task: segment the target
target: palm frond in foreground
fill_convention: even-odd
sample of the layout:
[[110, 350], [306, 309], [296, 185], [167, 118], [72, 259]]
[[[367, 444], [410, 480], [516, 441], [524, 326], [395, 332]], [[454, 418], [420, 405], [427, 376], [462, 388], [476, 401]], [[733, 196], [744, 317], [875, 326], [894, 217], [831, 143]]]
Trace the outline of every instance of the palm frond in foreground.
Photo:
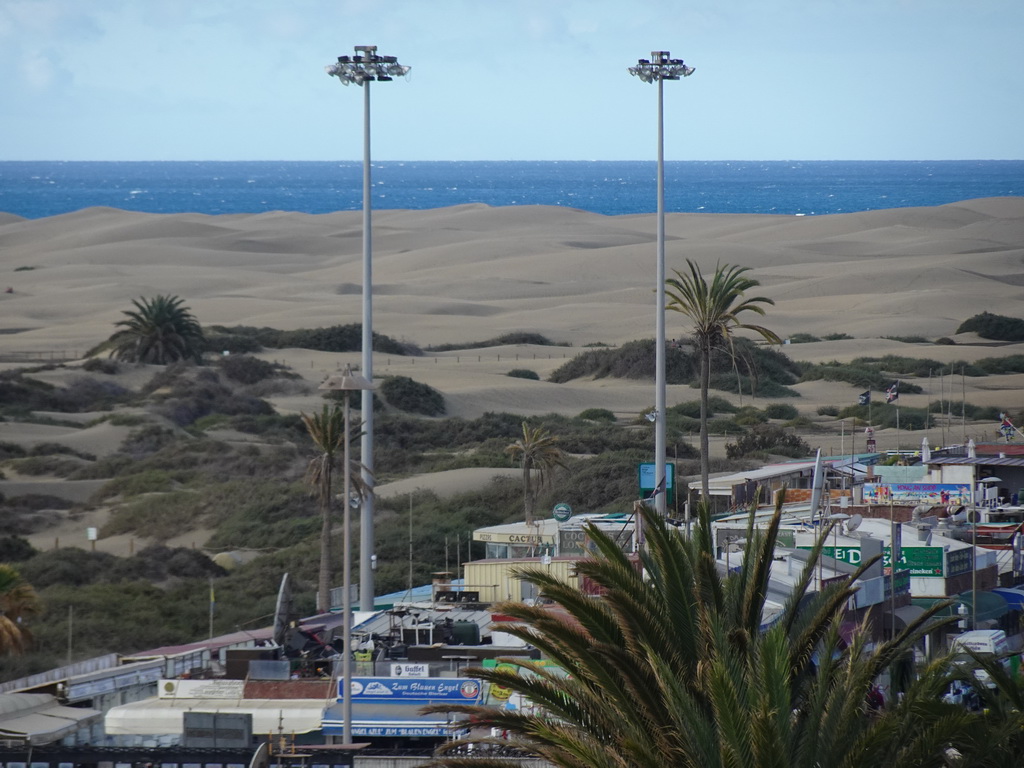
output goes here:
[[588, 532], [598, 548], [595, 558], [579, 562], [577, 571], [605, 590], [604, 597], [594, 598], [538, 569], [523, 572], [556, 608], [505, 602], [497, 609], [521, 622], [510, 632], [534, 646], [561, 669], [508, 658], [502, 668], [472, 670], [472, 675], [520, 694], [534, 706], [514, 711], [485, 706], [439, 706], [431, 709], [470, 715], [476, 727], [507, 730], [510, 739], [477, 738], [474, 753], [464, 754], [465, 741], [448, 743], [431, 764], [451, 767], [508, 765], [507, 760], [487, 755], [489, 745], [514, 747], [566, 768], [663, 768], [670, 765], [697, 768], [836, 768], [939, 765], [946, 746], [965, 743], [970, 717], [961, 710], [939, 704], [921, 688], [912, 688], [901, 703], [879, 715], [869, 714], [865, 697], [876, 676], [911, 647], [932, 615], [926, 614], [895, 638], [869, 649], [862, 632], [845, 648], [837, 631], [856, 577], [812, 593], [813, 556], [782, 614], [767, 625], [762, 620], [782, 505], [764, 534], [748, 527], [748, 544], [740, 572], [722, 576], [716, 565], [708, 512], [702, 509], [697, 529], [689, 540], [642, 508], [648, 545], [635, 564], [612, 540], [594, 528]]

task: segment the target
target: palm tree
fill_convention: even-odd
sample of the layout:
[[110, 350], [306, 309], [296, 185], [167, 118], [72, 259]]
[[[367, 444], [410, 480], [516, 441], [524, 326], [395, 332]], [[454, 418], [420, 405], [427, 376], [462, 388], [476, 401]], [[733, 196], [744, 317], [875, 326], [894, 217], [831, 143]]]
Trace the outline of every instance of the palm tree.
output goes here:
[[332, 498], [333, 474], [342, 454], [345, 440], [343, 410], [336, 406], [331, 407], [324, 403], [321, 413], [312, 415], [301, 414], [302, 420], [318, 452], [308, 465], [306, 478], [319, 502], [321, 518], [320, 557], [318, 584], [318, 605], [320, 611], [325, 612], [330, 608], [329, 596], [332, 546], [331, 535], [333, 524], [331, 512]]
[[40, 614], [41, 606], [38, 597], [32, 586], [23, 580], [17, 570], [10, 565], [0, 564], [0, 654], [22, 653], [31, 641], [32, 635], [24, 621]]
[[132, 301], [136, 309], [123, 311], [127, 318], [115, 324], [122, 329], [116, 332], [95, 351], [109, 350], [112, 357], [122, 360], [163, 365], [181, 360], [191, 359], [200, 363], [205, 340], [201, 327], [188, 307], [182, 306], [183, 300], [177, 296], [159, 295], [151, 299], [141, 298]]
[[[556, 444], [559, 438], [551, 435], [541, 427], [532, 428], [524, 421], [522, 425], [522, 437], [506, 447], [504, 452], [519, 461], [523, 471], [523, 488], [525, 519], [527, 525], [533, 525], [535, 505], [538, 493], [548, 480], [551, 472], [556, 468], [565, 468], [564, 454]], [[534, 484], [534, 470], [538, 475]]]
[[666, 308], [686, 315], [693, 323], [693, 335], [700, 359], [700, 440], [702, 492], [704, 500], [709, 498], [710, 461], [708, 427], [708, 409], [711, 357], [713, 350], [727, 346], [732, 350], [732, 334], [734, 330], [743, 329], [753, 331], [770, 343], [777, 344], [782, 341], [775, 333], [761, 326], [742, 322], [740, 315], [751, 312], [764, 316], [765, 310], [762, 304], [773, 305], [773, 299], [759, 296], [747, 298], [744, 293], [761, 284], [756, 280], [744, 275], [750, 268], [726, 265], [717, 266], [710, 285], [695, 262], [687, 260], [689, 275], [674, 270], [676, 277], [666, 280]]
[[[313, 415], [299, 414], [318, 453], [311, 460], [307, 468], [305, 478], [318, 500], [321, 514], [320, 559], [318, 581], [318, 603], [320, 610], [326, 612], [330, 605], [330, 581], [332, 548], [331, 537], [333, 525], [332, 510], [334, 472], [343, 461], [345, 433], [344, 410], [336, 405], [332, 406], [324, 404], [321, 412]], [[367, 489], [361, 478], [361, 471], [365, 469], [357, 460], [350, 460], [351, 468], [350, 479], [353, 484], [353, 491], [363, 497]]]
[[496, 610], [519, 621], [505, 629], [534, 647], [558, 667], [515, 658], [496, 668], [470, 670], [473, 676], [521, 695], [529, 705], [514, 709], [476, 705], [437, 705], [429, 709], [470, 716], [476, 728], [507, 730], [511, 739], [475, 738], [482, 747], [465, 756], [465, 740], [446, 745], [431, 764], [453, 768], [507, 766], [507, 758], [487, 755], [491, 747], [511, 747], [567, 768], [683, 767], [687, 768], [842, 768], [941, 765], [939, 757], [947, 745], [964, 745], [971, 723], [967, 713], [926, 707], [938, 677], [926, 674], [927, 689], [912, 687], [905, 700], [876, 716], [869, 716], [866, 696], [875, 677], [920, 637], [931, 610], [891, 640], [869, 649], [863, 631], [844, 650], [838, 629], [857, 574], [813, 594], [809, 589], [823, 536], [779, 616], [765, 619], [766, 594], [781, 514], [781, 503], [767, 532], [755, 532], [751, 524], [741, 570], [723, 576], [716, 566], [708, 506], [702, 503], [695, 535], [688, 540], [640, 504], [648, 539], [637, 563], [595, 526], [588, 532], [597, 549], [595, 558], [578, 562], [575, 569], [605, 592], [597, 599], [537, 568], [520, 572], [559, 608], [504, 602]]

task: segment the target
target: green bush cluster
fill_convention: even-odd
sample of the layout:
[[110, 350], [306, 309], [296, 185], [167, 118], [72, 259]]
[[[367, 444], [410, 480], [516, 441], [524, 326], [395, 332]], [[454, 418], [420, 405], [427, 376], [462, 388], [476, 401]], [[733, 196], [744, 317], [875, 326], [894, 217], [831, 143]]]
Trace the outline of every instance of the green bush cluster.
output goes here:
[[43, 529], [57, 522], [59, 518], [59, 510], [67, 510], [74, 506], [71, 501], [45, 494], [25, 494], [6, 498], [0, 497], [0, 531], [9, 536], [27, 535]]
[[120, 370], [120, 366], [118, 362], [112, 359], [107, 358], [91, 357], [82, 365], [82, 369], [88, 372], [101, 373], [108, 375], [112, 375], [117, 374]]
[[[572, 358], [555, 370], [549, 377], [549, 382], [564, 383], [580, 378], [604, 378], [608, 377], [634, 379], [653, 377], [655, 368], [655, 344], [653, 340], [631, 341], [617, 348], [592, 348]], [[697, 372], [695, 357], [679, 348], [669, 347], [666, 351], [666, 381], [672, 384], [689, 382]]]
[[511, 369], [506, 375], [510, 377], [540, 381], [540, 376], [535, 371], [527, 369]]
[[[979, 369], [989, 375], [996, 375], [1018, 373], [1024, 372], [1024, 355], [1018, 354], [995, 358], [983, 358], [974, 363], [974, 368]], [[959, 370], [954, 366], [953, 370], [964, 375], [972, 375], [962, 363]]]
[[155, 411], [178, 426], [185, 427], [212, 413], [231, 415], [247, 414], [252, 415], [269, 415], [275, 412], [266, 401], [236, 391], [223, 384], [213, 369], [176, 364], [168, 366], [153, 377], [143, 391], [158, 400]]
[[[758, 396], [786, 397], [799, 395], [785, 386], [799, 381], [801, 368], [784, 354], [768, 347], [758, 345], [745, 338], [734, 339], [733, 349], [716, 349], [711, 355], [712, 388], [737, 393], [741, 385], [745, 392], [755, 391]], [[633, 379], [654, 377], [656, 348], [653, 340], [642, 340], [628, 343], [614, 349], [591, 349], [569, 360], [550, 375], [549, 380], [556, 383], [563, 383], [583, 377], [602, 378], [609, 377]], [[665, 351], [666, 382], [670, 384], [685, 384], [696, 385], [699, 372], [699, 358], [693, 350], [682, 345], [670, 344]]]
[[600, 408], [589, 408], [581, 412], [578, 417], [582, 420], [604, 422], [616, 422], [616, 415], [611, 410]]
[[768, 419], [783, 420], [792, 420], [798, 418], [798, 411], [793, 405], [786, 403], [770, 403], [764, 407], [764, 414]]
[[927, 412], [925, 408], [897, 407], [891, 404], [877, 403], [870, 406], [870, 422], [868, 418], [869, 412], [869, 406], [852, 405], [840, 410], [838, 417], [844, 419], [855, 419], [862, 423], [881, 428], [897, 428], [897, 419], [900, 430], [920, 430], [926, 428]]
[[221, 356], [218, 360], [218, 365], [220, 369], [228, 379], [244, 385], [251, 385], [269, 379], [282, 376], [297, 379], [297, 375], [289, 371], [279, 364], [271, 363], [249, 355], [235, 355]]
[[102, 381], [86, 376], [75, 377], [66, 387], [57, 387], [26, 375], [25, 371], [0, 372], [0, 414], [16, 417], [25, 417], [33, 411], [54, 411], [69, 413], [108, 410], [119, 404], [133, 400], [133, 394], [113, 381]]
[[446, 409], [443, 396], [439, 391], [427, 385], [404, 376], [387, 376], [380, 384], [379, 391], [388, 404], [404, 412], [428, 416], [439, 416], [444, 414]]
[[794, 433], [778, 425], [772, 424], [760, 424], [743, 433], [735, 442], [726, 444], [726, 454], [728, 459], [736, 459], [755, 456], [762, 457], [768, 454], [775, 454], [798, 458], [810, 455], [810, 448], [806, 442]]
[[[876, 363], [846, 364], [835, 362], [816, 364], [805, 363], [802, 367], [801, 381], [814, 381], [818, 380], [844, 382], [857, 388], [882, 392], [893, 383], [894, 376], [891, 371], [886, 371]], [[919, 385], [900, 379], [900, 394], [915, 394], [923, 391]]]
[[[212, 326], [208, 332], [208, 351], [219, 353], [226, 350], [233, 354], [257, 352], [264, 348], [278, 349], [287, 348], [298, 348], [330, 352], [351, 352], [362, 350], [362, 324], [348, 324], [335, 326], [287, 331], [266, 327], [232, 326]], [[419, 355], [423, 352], [414, 345], [397, 341], [383, 334], [373, 333], [373, 351], [397, 355]]]
[[553, 341], [540, 334], [528, 332], [509, 332], [498, 337], [483, 341], [471, 342], [456, 344], [449, 344], [435, 345], [427, 347], [427, 351], [436, 352], [456, 351], [470, 349], [488, 348], [499, 346], [525, 345], [548, 346], [563, 346]]
[[[996, 406], [979, 406], [963, 401], [931, 401], [927, 409], [929, 413], [944, 414], [950, 414], [957, 418], [963, 417], [973, 421], [991, 421], [996, 422], [1001, 421], [1001, 414], [1008, 411], [1008, 409], [1002, 409]], [[1015, 419], [1020, 419], [1019, 412]]]
[[791, 344], [812, 343], [821, 341], [820, 337], [815, 336], [809, 333], [796, 333], [788, 337], [787, 341]]
[[0, 563], [17, 563], [30, 559], [38, 552], [27, 539], [17, 535], [5, 535], [0, 538]]
[[19, 474], [31, 476], [52, 476], [66, 478], [79, 470], [82, 466], [81, 460], [57, 454], [38, 456], [32, 456], [14, 461], [12, 465]]
[[[711, 376], [709, 384], [710, 388], [725, 392], [740, 394], [748, 394], [759, 397], [799, 397], [800, 393], [796, 390], [772, 380], [756, 380], [744, 375], [737, 377], [735, 373], [722, 372]], [[696, 387], [696, 383], [690, 385]]]
[[766, 422], [768, 418], [764, 411], [753, 406], [741, 406], [733, 417], [733, 421], [738, 425], [743, 426], [749, 426]]
[[1024, 341], [1024, 319], [998, 315], [986, 311], [972, 317], [960, 324], [956, 331], [957, 334], [971, 332], [975, 333], [982, 338], [994, 340], [1011, 342]]

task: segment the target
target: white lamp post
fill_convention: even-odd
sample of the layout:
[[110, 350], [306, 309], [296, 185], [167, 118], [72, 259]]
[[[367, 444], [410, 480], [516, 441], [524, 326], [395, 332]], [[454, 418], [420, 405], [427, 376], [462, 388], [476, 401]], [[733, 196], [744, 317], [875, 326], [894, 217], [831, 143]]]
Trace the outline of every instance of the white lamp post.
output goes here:
[[[971, 516], [972, 528], [972, 630], [977, 630], [977, 566], [976, 559], [977, 537], [977, 526], [980, 520], [980, 514], [976, 505], [972, 504], [972, 512]], [[989, 485], [1002, 482], [1001, 478], [990, 476], [989, 477], [981, 478], [978, 482], [983, 489], [987, 489]], [[983, 506], [988, 506], [984, 497], [988, 494], [983, 492], [983, 497], [982, 502]]]
[[352, 744], [352, 717], [351, 694], [352, 666], [352, 624], [351, 573], [351, 485], [349, 392], [356, 391], [371, 392], [373, 386], [370, 381], [363, 377], [352, 373], [347, 367], [343, 374], [330, 376], [319, 386], [320, 390], [344, 392], [344, 438], [343, 461], [344, 494], [343, 505], [343, 594], [342, 598], [343, 626], [342, 680], [343, 684], [343, 744]]
[[[390, 81], [409, 72], [410, 67], [399, 64], [395, 56], [378, 56], [376, 46], [355, 46], [355, 56], [338, 56], [338, 62], [325, 67], [326, 74], [337, 77], [345, 86], [354, 83], [364, 88], [363, 191], [363, 239], [362, 374], [370, 383], [373, 379], [372, 332], [372, 258], [370, 126], [370, 81]], [[374, 540], [373, 445], [373, 400], [371, 391], [364, 389], [361, 401], [362, 430], [361, 459], [364, 467], [363, 480], [369, 490], [363, 501], [361, 515], [360, 610], [373, 611], [374, 579], [372, 560], [375, 547]]]
[[657, 166], [657, 266], [656, 299], [656, 335], [655, 466], [655, 476], [656, 488], [661, 488], [665, 491], [654, 498], [656, 511], [664, 518], [667, 510], [666, 449], [666, 398], [665, 271], [664, 192], [663, 80], [675, 80], [692, 75], [696, 68], [686, 66], [682, 59], [671, 59], [668, 51], [653, 51], [650, 60], [640, 59], [637, 65], [628, 69], [629, 73], [648, 83], [657, 83], [658, 89]]

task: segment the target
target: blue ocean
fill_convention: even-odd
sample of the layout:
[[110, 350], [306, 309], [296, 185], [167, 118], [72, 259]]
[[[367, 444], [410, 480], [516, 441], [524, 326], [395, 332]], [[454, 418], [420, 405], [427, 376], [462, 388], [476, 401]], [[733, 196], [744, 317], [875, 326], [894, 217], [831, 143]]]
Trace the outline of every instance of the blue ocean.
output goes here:
[[[226, 214], [279, 210], [319, 213], [362, 208], [362, 163], [353, 162], [28, 162], [0, 161], [0, 211], [36, 219], [98, 205], [144, 212]], [[983, 197], [1024, 196], [1024, 161], [893, 161], [727, 162], [669, 161], [665, 169], [666, 211], [817, 215], [913, 206], [930, 206]], [[566, 206], [608, 215], [653, 213], [656, 209], [656, 164], [652, 161], [441, 162], [374, 162], [372, 196], [374, 209], [429, 209], [468, 203], [484, 203], [494, 206], [535, 205]]]

